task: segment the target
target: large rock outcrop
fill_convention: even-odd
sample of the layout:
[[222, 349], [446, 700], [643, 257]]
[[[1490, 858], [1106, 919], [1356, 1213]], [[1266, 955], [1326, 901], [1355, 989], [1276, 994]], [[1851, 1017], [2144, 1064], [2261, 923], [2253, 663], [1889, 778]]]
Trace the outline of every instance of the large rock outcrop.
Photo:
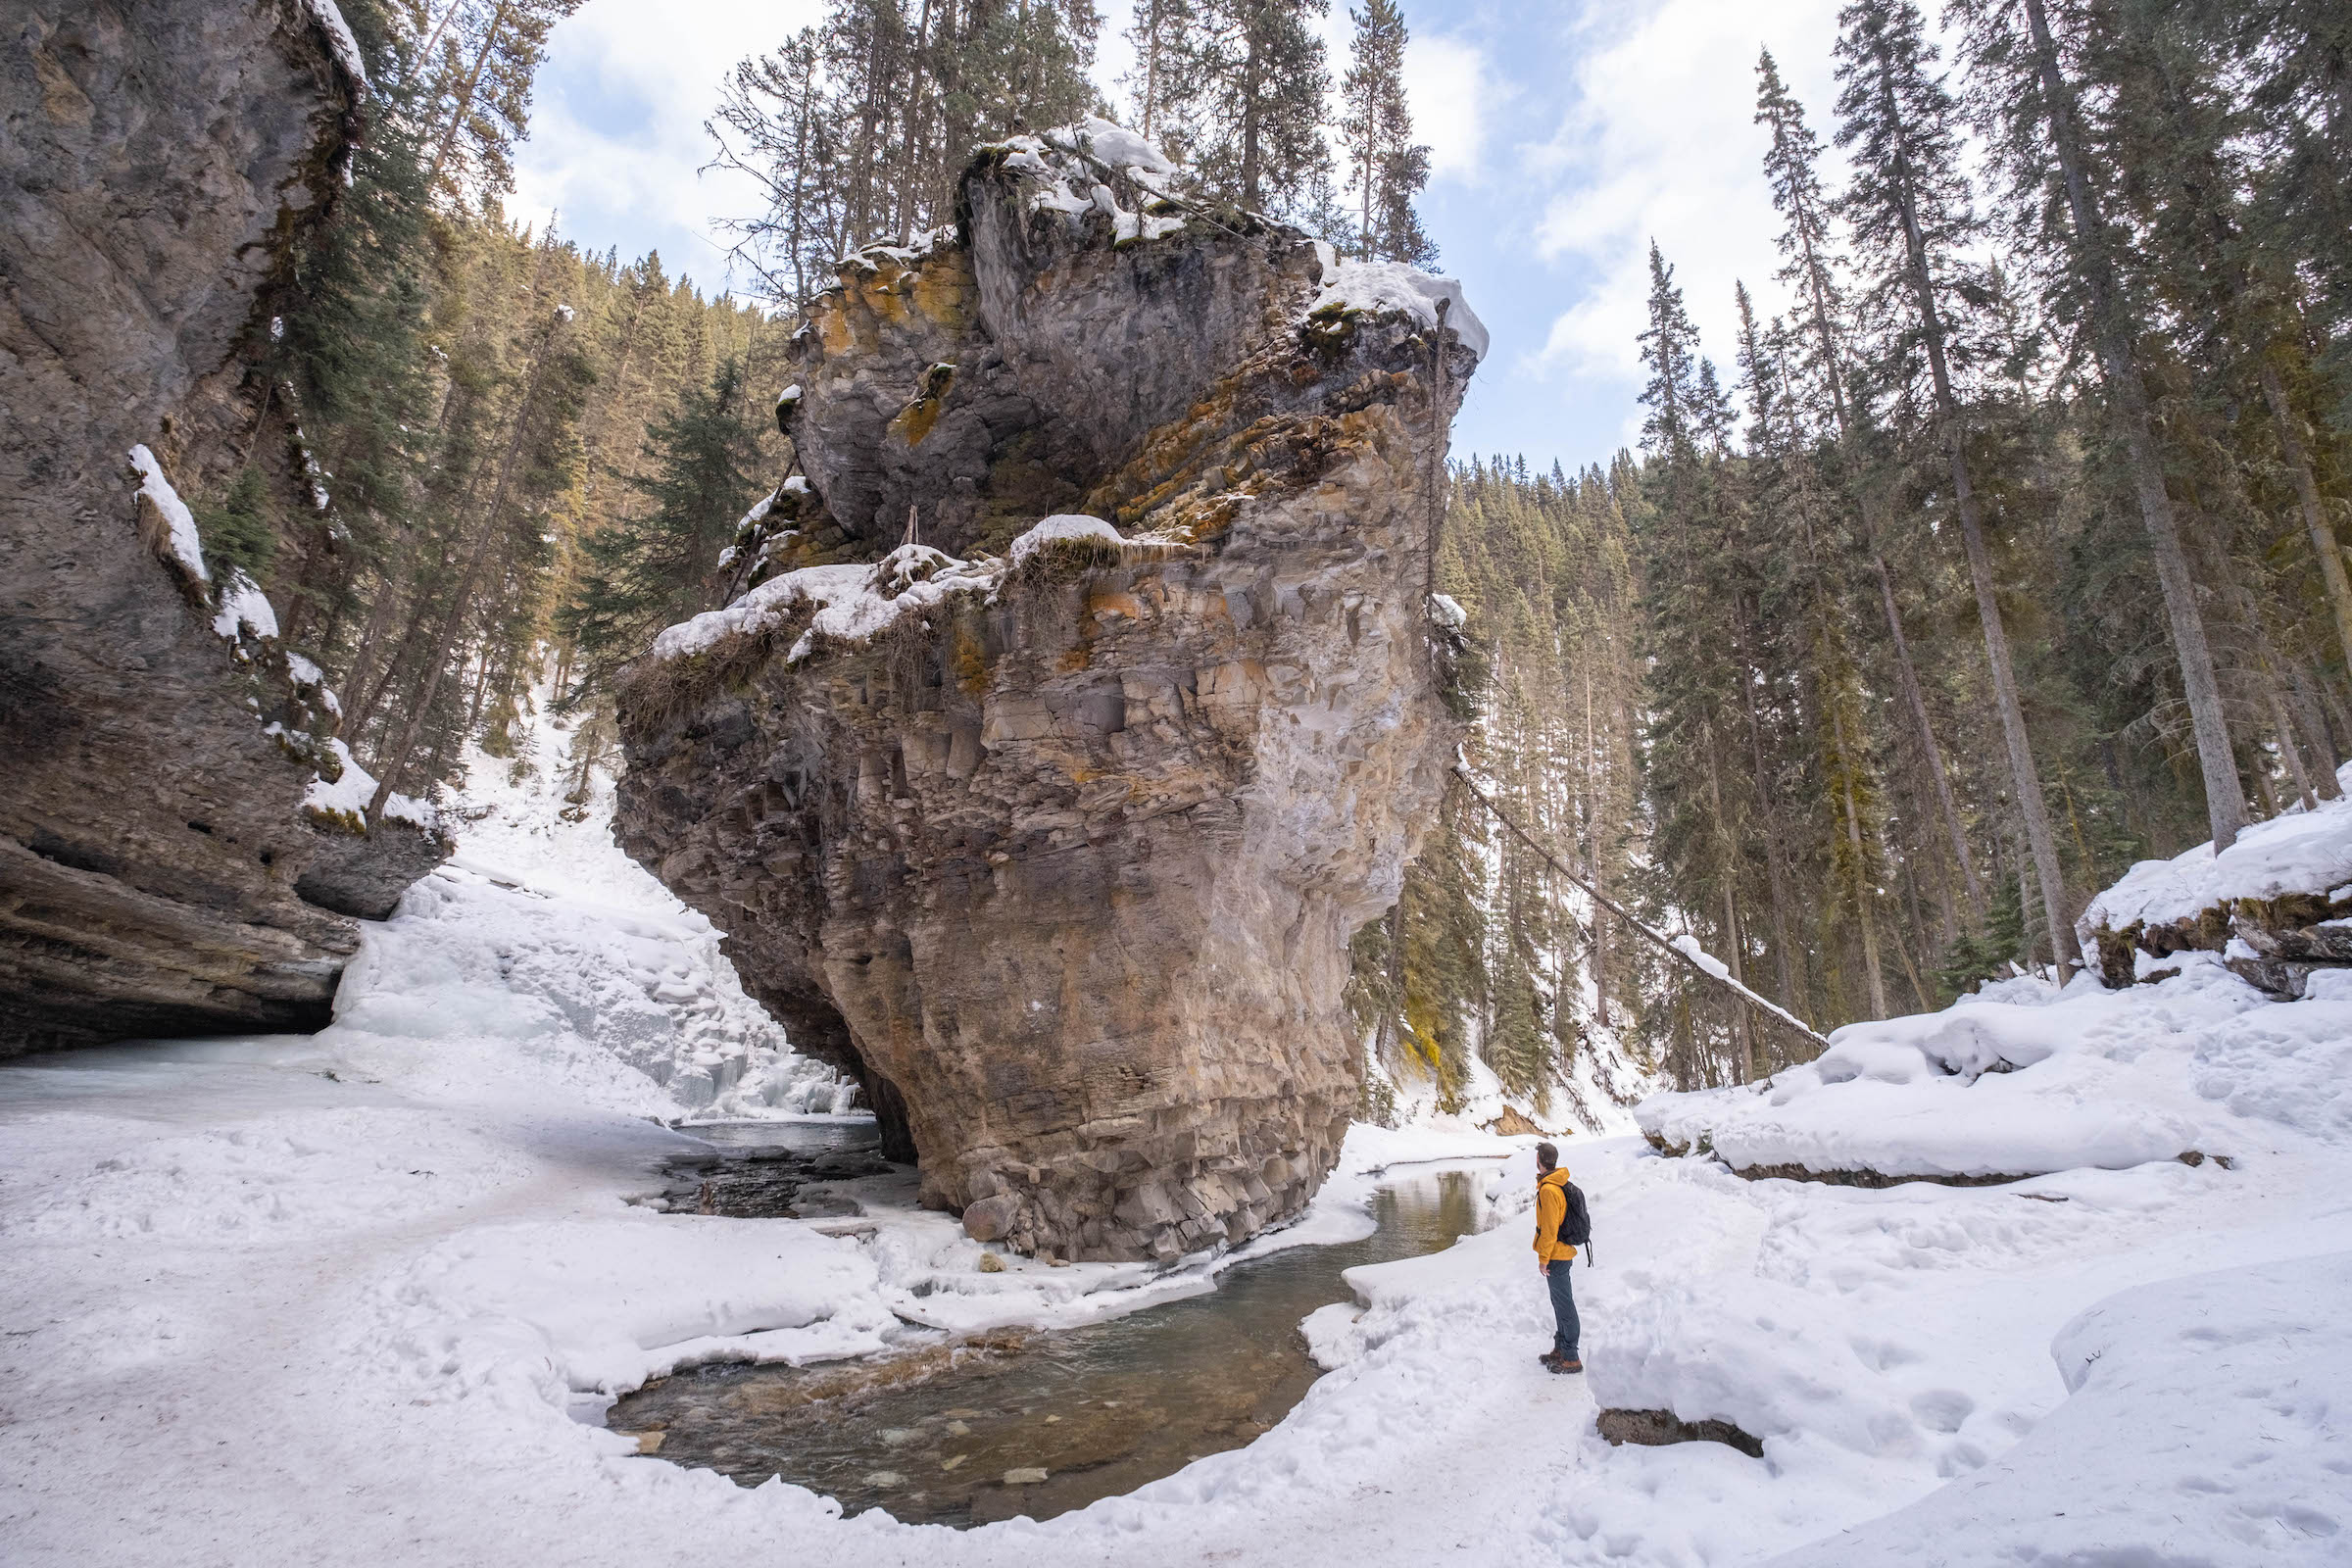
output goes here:
[[385, 914], [403, 887], [445, 852], [436, 835], [399, 823], [361, 834], [349, 814], [303, 808], [321, 771], [336, 772], [332, 713], [315, 668], [278, 647], [267, 604], [243, 585], [207, 579], [170, 475], [199, 470], [212, 456], [171, 415], [256, 325], [290, 241], [337, 190], [366, 87], [332, 0], [32, 0], [11, 8], [0, 55], [0, 1053], [143, 1034], [319, 1027], [358, 934], [353, 916]]
[[1446, 704], [1451, 612], [1431, 616], [1426, 571], [1447, 422], [1485, 340], [1449, 285], [1393, 269], [1338, 268], [1298, 233], [1253, 220], [1189, 212], [1155, 192], [1167, 170], [1136, 137], [1100, 123], [986, 150], [965, 174], [957, 229], [855, 257], [811, 310], [781, 413], [806, 468], [750, 517], [729, 558], [745, 589], [730, 607], [669, 631], [624, 683], [621, 843], [722, 929], [748, 988], [782, 1017], [796, 1042], [860, 1077], [902, 1157], [919, 1152], [926, 1200], [960, 1211], [971, 1235], [1079, 1259], [1162, 1256], [1240, 1240], [1300, 1208], [1330, 1169], [1357, 1094], [1357, 1057], [1341, 1003], [1351, 934], [1392, 903], [1456, 737]]

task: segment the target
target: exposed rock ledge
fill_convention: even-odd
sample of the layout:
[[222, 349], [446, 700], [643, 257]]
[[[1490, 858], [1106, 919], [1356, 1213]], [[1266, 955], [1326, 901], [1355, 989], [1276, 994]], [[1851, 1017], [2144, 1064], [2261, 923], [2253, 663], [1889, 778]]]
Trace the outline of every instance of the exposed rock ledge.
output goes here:
[[278, 647], [266, 602], [245, 586], [207, 580], [168, 475], [201, 468], [210, 453], [179, 447], [171, 416], [251, 327], [289, 238], [336, 190], [364, 87], [332, 0], [251, 0], [195, 6], [161, 0], [33, 0], [12, 10], [0, 79], [11, 120], [0, 145], [0, 1053], [143, 1034], [322, 1026], [341, 966], [358, 943], [354, 915], [379, 914], [444, 852], [438, 836], [402, 823], [368, 832], [305, 803], [338, 767], [332, 714], [316, 670]]
[[1670, 1410], [1604, 1408], [1596, 1413], [1595, 1430], [1614, 1446], [1631, 1443], [1642, 1446], [1666, 1446], [1690, 1442], [1712, 1442], [1731, 1446], [1754, 1459], [1763, 1457], [1762, 1442], [1732, 1423], [1714, 1419], [1685, 1421]]
[[2219, 857], [2203, 844], [2168, 860], [2144, 860], [2088, 905], [2077, 927], [2086, 952], [2095, 952], [2102, 981], [2113, 990], [2179, 972], [2165, 961], [2187, 952], [2218, 952], [2231, 972], [2277, 999], [2292, 1000], [2309, 994], [2314, 976], [2352, 969], [2352, 763], [2339, 771], [2336, 794], [2310, 810], [2296, 809], [2249, 827]]
[[[1333, 268], [1303, 236], [1251, 220], [1190, 215], [1153, 193], [1167, 170], [1138, 138], [1099, 123], [985, 151], [963, 176], [960, 229], [851, 259], [798, 339], [799, 382], [778, 406], [808, 469], [752, 516], [729, 559], [748, 594], [665, 638], [628, 678], [620, 715], [629, 763], [616, 823], [623, 846], [723, 929], [747, 987], [784, 1020], [796, 1043], [860, 1077], [901, 1158], [919, 1151], [926, 1200], [960, 1211], [973, 1236], [1080, 1259], [1160, 1256], [1241, 1240], [1300, 1208], [1330, 1170], [1356, 1096], [1357, 1055], [1341, 1007], [1350, 934], [1393, 902], [1455, 734], [1442, 698], [1446, 631], [1426, 613], [1426, 553], [1446, 424], [1484, 339], [1446, 284], [1390, 270]], [[924, 545], [898, 549], [912, 513]]]

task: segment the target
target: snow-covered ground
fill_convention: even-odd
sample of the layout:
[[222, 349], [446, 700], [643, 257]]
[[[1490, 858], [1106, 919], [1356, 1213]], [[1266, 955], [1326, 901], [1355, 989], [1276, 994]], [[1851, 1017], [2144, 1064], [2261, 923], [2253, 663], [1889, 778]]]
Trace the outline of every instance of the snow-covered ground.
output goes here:
[[[1745, 1181], [1709, 1156], [1663, 1158], [1634, 1137], [1563, 1142], [1594, 1210], [1595, 1253], [1577, 1267], [1588, 1375], [1543, 1373], [1549, 1315], [1529, 1254], [1527, 1144], [1425, 1127], [1352, 1132], [1342, 1170], [1285, 1244], [1361, 1234], [1374, 1171], [1404, 1160], [1510, 1152], [1493, 1182], [1503, 1223], [1440, 1254], [1354, 1271], [1360, 1301], [1323, 1308], [1306, 1325], [1327, 1375], [1286, 1421], [1251, 1444], [1074, 1514], [960, 1532], [859, 1515], [779, 1481], [753, 1490], [646, 1456], [597, 1423], [612, 1394], [695, 1359], [836, 1357], [1005, 1320], [1073, 1321], [1211, 1283], [1136, 1265], [978, 1269], [982, 1250], [892, 1177], [859, 1183], [873, 1234], [830, 1236], [816, 1223], [662, 1214], [633, 1204], [666, 1155], [701, 1148], [679, 1116], [832, 1104], [832, 1080], [761, 1036], [704, 926], [604, 844], [598, 804], [561, 820], [561, 738], [540, 725], [535, 782], [483, 762], [454, 818], [465, 849], [369, 940], [332, 1029], [317, 1037], [109, 1048], [0, 1066], [0, 1555], [21, 1564], [1010, 1564], [1838, 1563], [2325, 1564], [2348, 1561], [2352, 1168], [2352, 996], [2268, 1003], [2206, 956], [2128, 993], [2016, 983], [1946, 1014], [1845, 1032], [1830, 1066], [1667, 1106], [1679, 1123], [1839, 1169], [1933, 1145], [1932, 1172], [2032, 1156], [2047, 1174], [2001, 1187]], [[1731, 1422], [1763, 1442], [1760, 1461], [1718, 1444], [1610, 1447], [1592, 1430], [1596, 1402]]]

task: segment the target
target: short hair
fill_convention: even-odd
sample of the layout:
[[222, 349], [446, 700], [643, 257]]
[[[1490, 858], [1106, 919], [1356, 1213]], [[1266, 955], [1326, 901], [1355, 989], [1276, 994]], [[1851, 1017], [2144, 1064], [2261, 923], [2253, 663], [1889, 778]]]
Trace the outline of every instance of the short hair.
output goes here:
[[1537, 1143], [1535, 1150], [1539, 1168], [1546, 1171], [1556, 1168], [1559, 1158], [1558, 1147], [1547, 1141]]

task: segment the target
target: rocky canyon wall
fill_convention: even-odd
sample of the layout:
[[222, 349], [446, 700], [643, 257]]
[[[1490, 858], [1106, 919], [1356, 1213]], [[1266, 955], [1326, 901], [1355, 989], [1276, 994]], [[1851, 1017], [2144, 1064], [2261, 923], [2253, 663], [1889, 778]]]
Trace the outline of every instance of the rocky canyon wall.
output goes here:
[[1172, 200], [1165, 162], [1138, 138], [1101, 122], [983, 150], [964, 177], [956, 229], [851, 257], [796, 340], [798, 378], [778, 406], [805, 468], [752, 514], [728, 555], [733, 603], [666, 634], [626, 677], [620, 717], [628, 763], [616, 826], [625, 848], [722, 928], [747, 987], [784, 1020], [796, 1043], [860, 1077], [902, 1157], [919, 1152], [926, 1200], [959, 1211], [971, 1235], [1060, 1257], [1163, 1257], [1243, 1239], [1299, 1209], [1330, 1170], [1357, 1095], [1357, 1050], [1342, 1005], [1350, 935], [1392, 904], [1457, 736], [1444, 698], [1454, 618], [1426, 590], [1447, 424], [1485, 339], [1450, 284], [1394, 268], [1343, 266], [1295, 230]]
[[446, 852], [437, 834], [408, 822], [364, 825], [337, 804], [351, 793], [318, 669], [280, 646], [268, 603], [246, 583], [213, 581], [172, 480], [215, 458], [172, 414], [267, 315], [267, 294], [293, 239], [338, 190], [367, 92], [358, 59], [332, 0], [28, 0], [10, 8], [0, 57], [0, 416], [9, 435], [0, 445], [0, 1053], [136, 1035], [319, 1027], [363, 917], [385, 915], [403, 888]]

